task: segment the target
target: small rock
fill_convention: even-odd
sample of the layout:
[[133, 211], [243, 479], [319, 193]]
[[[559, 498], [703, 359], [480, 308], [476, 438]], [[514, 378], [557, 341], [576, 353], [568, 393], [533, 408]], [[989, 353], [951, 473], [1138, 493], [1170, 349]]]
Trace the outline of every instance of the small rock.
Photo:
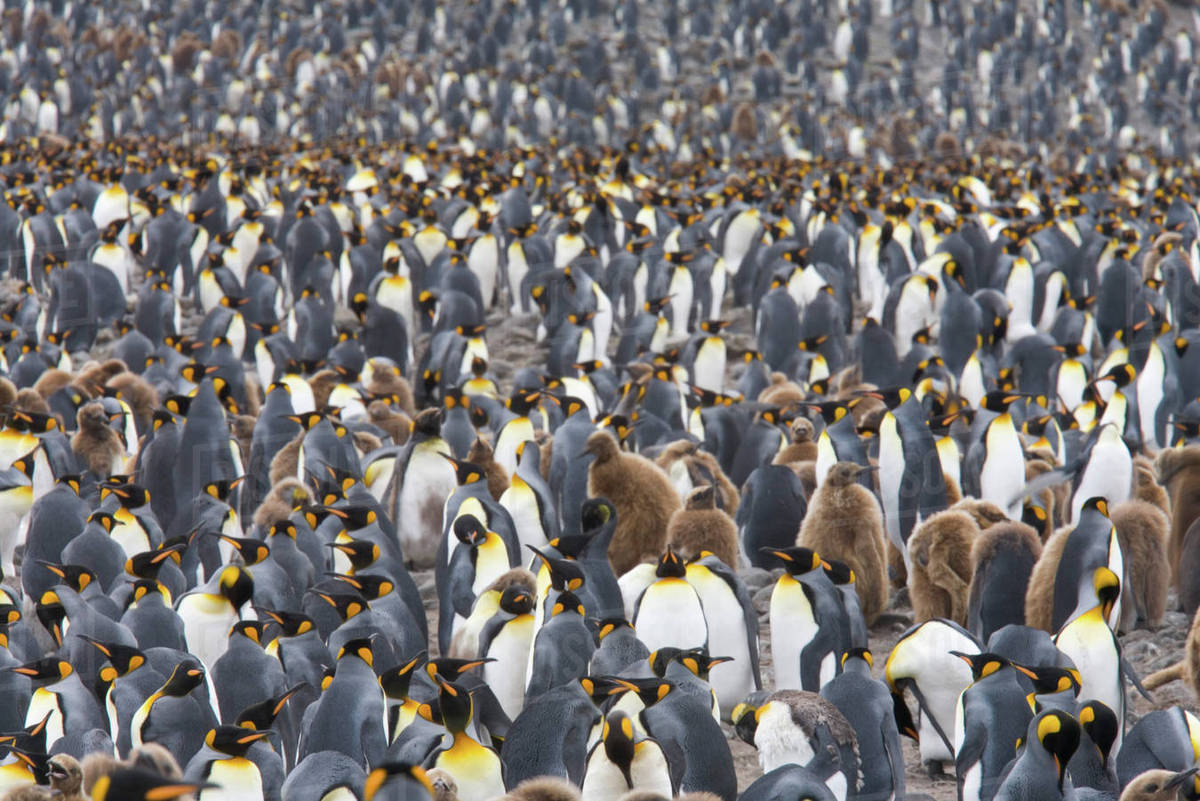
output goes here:
[[741, 572], [739, 576], [748, 589], [753, 592], [773, 583], [773, 581], [771, 573], [760, 568], [755, 568], [751, 567]]
[[753, 605], [760, 615], [766, 613], [769, 608], [771, 595], [774, 589], [773, 585], [763, 587], [755, 592], [752, 597]]

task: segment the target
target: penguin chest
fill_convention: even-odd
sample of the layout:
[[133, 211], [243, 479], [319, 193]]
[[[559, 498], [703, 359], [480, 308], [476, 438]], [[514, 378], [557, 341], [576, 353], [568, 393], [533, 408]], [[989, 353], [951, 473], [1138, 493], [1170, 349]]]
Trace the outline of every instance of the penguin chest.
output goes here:
[[123, 548], [126, 555], [130, 557], [151, 550], [151, 546], [147, 532], [138, 519], [127, 509], [121, 507], [115, 512], [116, 525], [113, 526], [110, 536]]
[[1085, 368], [1080, 362], [1070, 359], [1061, 363], [1058, 373], [1056, 390], [1068, 411], [1073, 412], [1083, 400], [1083, 395], [1088, 380]]
[[263, 798], [263, 787], [261, 774], [257, 766], [247, 758], [234, 758], [217, 760], [209, 763], [207, 781], [219, 786], [203, 790], [197, 797], [198, 801], [255, 801]]
[[500, 503], [511, 515], [521, 546], [529, 545], [540, 548], [547, 543], [547, 536], [543, 526], [541, 514], [537, 496], [529, 485], [518, 476], [514, 475], [510, 485], [501, 496]]
[[532, 615], [522, 615], [506, 623], [491, 641], [485, 656], [497, 660], [484, 666], [484, 679], [492, 689], [505, 712], [513, 720], [523, 707], [527, 668], [534, 636], [534, 619]]
[[819, 635], [819, 626], [811, 604], [801, 584], [790, 576], [784, 575], [778, 581], [771, 595], [769, 615], [776, 689], [803, 689], [801, 666], [800, 662], [803, 651]]
[[661, 578], [645, 590], [642, 596], [633, 625], [638, 636], [650, 651], [665, 647], [677, 647], [683, 649], [705, 646], [708, 634], [703, 609], [696, 591], [681, 578]]
[[669, 286], [669, 293], [672, 297], [671, 302], [672, 315], [671, 324], [671, 333], [675, 336], [686, 335], [689, 316], [690, 315], [694, 288], [691, 272], [684, 266], [677, 266], [673, 272]]
[[457, 784], [459, 797], [465, 799], [492, 799], [505, 793], [499, 757], [491, 750], [481, 745], [461, 731], [455, 735], [453, 745], [439, 754], [434, 765], [452, 775]]
[[1119, 720], [1123, 720], [1124, 702], [1119, 654], [1111, 631], [1097, 609], [1080, 616], [1065, 626], [1055, 639], [1055, 645], [1070, 658], [1080, 672], [1082, 679], [1079, 697], [1097, 699], [1108, 705], [1117, 715]]
[[471, 589], [476, 597], [483, 592], [498, 578], [510, 569], [507, 547], [502, 539], [496, 533], [490, 533], [484, 543], [476, 550], [475, 559], [475, 574]]
[[523, 442], [534, 439], [534, 429], [531, 419], [523, 416], [515, 418], [504, 425], [497, 438], [494, 456], [494, 460], [501, 465], [509, 477], [516, 472], [517, 462], [517, 448]]
[[768, 772], [779, 766], [791, 763], [807, 765], [815, 755], [807, 733], [799, 729], [793, 721], [790, 708], [785, 704], [775, 702], [767, 704], [760, 714], [757, 728], [754, 739], [759, 752], [759, 761], [764, 772]]
[[376, 293], [376, 301], [381, 305], [394, 311], [405, 319], [406, 324], [411, 328], [413, 321], [413, 300], [412, 285], [409, 279], [403, 276], [390, 276], [381, 280]]
[[718, 337], [708, 337], [702, 343], [697, 353], [693, 366], [693, 381], [696, 385], [714, 392], [721, 392], [723, 388], [726, 362], [726, 349], [724, 341]]
[[50, 716], [45, 729], [47, 746], [52, 746], [54, 742], [63, 736], [65, 723], [62, 709], [60, 705], [60, 696], [44, 688], [39, 688], [34, 691], [30, 700], [25, 722], [26, 727], [39, 723], [49, 714]]
[[709, 633], [708, 650], [712, 654], [734, 657], [732, 661], [721, 663], [711, 669], [709, 681], [715, 693], [720, 709], [730, 710], [754, 689], [750, 640], [746, 627], [745, 614], [736, 596], [725, 581], [701, 565], [688, 567], [687, 579], [696, 591], [701, 603]]
[[1019, 437], [1007, 413], [997, 418], [988, 427], [985, 441], [986, 455], [980, 476], [980, 488], [983, 499], [991, 501], [1007, 511], [1010, 518], [1016, 519], [1020, 517], [1020, 498], [1015, 499], [1024, 483], [1024, 456]]
[[190, 651], [210, 669], [227, 648], [229, 630], [238, 619], [236, 611], [224, 596], [200, 592], [184, 597], [180, 602], [178, 612], [183, 621], [185, 640]]

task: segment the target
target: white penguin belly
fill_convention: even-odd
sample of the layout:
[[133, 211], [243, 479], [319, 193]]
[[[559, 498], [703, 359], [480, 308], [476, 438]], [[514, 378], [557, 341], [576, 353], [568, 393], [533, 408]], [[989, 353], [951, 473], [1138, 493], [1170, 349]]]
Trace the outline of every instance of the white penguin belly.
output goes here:
[[24, 725], [28, 727], [39, 723], [49, 712], [50, 716], [45, 729], [47, 747], [51, 747], [56, 741], [63, 736], [64, 728], [64, 720], [60, 709], [58, 695], [44, 688], [37, 688], [31, 697]]
[[254, 763], [244, 757], [218, 760], [212, 764], [207, 780], [219, 786], [201, 792], [198, 796], [198, 801], [252, 801], [263, 798], [263, 785], [260, 771]]
[[513, 476], [513, 482], [504, 492], [499, 501], [500, 505], [508, 510], [512, 518], [523, 552], [528, 552], [526, 546], [542, 548], [548, 541], [543, 527], [537, 500], [532, 491], [519, 477]]
[[524, 615], [507, 623], [493, 639], [486, 654], [480, 655], [492, 658], [497, 661], [484, 665], [483, 676], [487, 684], [493, 691], [502, 708], [511, 719], [515, 719], [523, 708], [526, 680], [525, 667], [528, 663], [533, 642], [534, 622], [532, 615]]
[[703, 647], [707, 640], [707, 627], [704, 623], [704, 613], [698, 596], [693, 588], [680, 578], [663, 578], [651, 585], [644, 593], [634, 622], [634, 627], [638, 637], [651, 652], [663, 647], [675, 647], [683, 649]]
[[732, 657], [732, 661], [721, 663], [713, 667], [710, 673], [709, 681], [720, 709], [727, 714], [750, 693], [754, 690], [752, 663], [744, 614], [737, 598], [724, 580], [705, 569], [692, 567], [688, 569], [688, 581], [698, 593], [709, 633], [708, 648], [710, 655]]
[[229, 631], [239, 618], [227, 600], [222, 596], [214, 596], [203, 593], [197, 593], [181, 599], [178, 612], [184, 623], [184, 635], [189, 652], [204, 664], [206, 671], [210, 672], [212, 667], [227, 649]]
[[786, 575], [780, 578], [771, 597], [769, 615], [772, 653], [775, 675], [775, 689], [802, 689], [800, 659], [803, 649], [817, 636], [819, 629], [812, 608], [797, 581]]
[[770, 703], [760, 716], [754, 740], [759, 752], [759, 762], [764, 773], [786, 764], [806, 765], [816, 756], [806, 735], [796, 736], [796, 725], [792, 719], [790, 707], [781, 703]]

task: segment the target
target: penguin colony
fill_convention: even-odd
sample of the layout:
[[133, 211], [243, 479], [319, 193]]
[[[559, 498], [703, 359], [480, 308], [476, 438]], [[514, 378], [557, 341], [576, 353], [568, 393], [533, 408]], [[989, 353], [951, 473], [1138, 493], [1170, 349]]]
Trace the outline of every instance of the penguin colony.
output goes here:
[[[465, 10], [414, 2], [30, 3], [2, 13], [0, 157], [0, 798], [526, 801], [903, 799], [913, 772], [942, 776], [934, 787], [963, 800], [1200, 799], [1200, 723], [1190, 707], [1164, 705], [1134, 722], [1131, 699], [1180, 678], [1200, 689], [1200, 618], [1181, 661], [1138, 683], [1121, 638], [1200, 607], [1200, 173], [1193, 157], [1200, 103], [1195, 21], [1167, 5], [794, 0], [788, 3], [480, 2]], [[760, 771], [739, 783], [730, 737], [756, 749]], [[891, 649], [871, 650], [898, 623], [911, 624]]]

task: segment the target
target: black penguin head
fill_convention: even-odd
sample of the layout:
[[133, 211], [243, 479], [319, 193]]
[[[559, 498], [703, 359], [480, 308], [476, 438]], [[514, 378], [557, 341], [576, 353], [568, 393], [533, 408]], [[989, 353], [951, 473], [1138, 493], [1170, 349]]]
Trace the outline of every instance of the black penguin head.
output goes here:
[[193, 658], [187, 658], [176, 665], [167, 681], [158, 692], [162, 695], [173, 697], [183, 697], [201, 685], [205, 680], [205, 673], [203, 667], [199, 661]]
[[211, 536], [215, 536], [233, 548], [245, 564], [251, 566], [259, 563], [266, 559], [270, 552], [270, 548], [261, 540], [253, 538], [238, 538], [215, 532], [204, 532]]
[[380, 675], [379, 681], [387, 697], [392, 699], [401, 700], [407, 699], [412, 678], [416, 670], [427, 657], [427, 653], [422, 651], [407, 662], [389, 669]]
[[1103, 616], [1107, 619], [1120, 596], [1120, 579], [1109, 567], [1102, 566], [1095, 569], [1093, 573], [1093, 586], [1100, 604]]
[[269, 622], [254, 620], [256, 621], [238, 621], [231, 628], [230, 633], [230, 637], [237, 635], [251, 640], [260, 646], [265, 645], [264, 638], [264, 634]]
[[910, 389], [906, 387], [893, 387], [856, 393], [864, 397], [871, 397], [881, 401], [886, 405], [889, 410], [893, 410], [904, 404], [912, 397], [912, 393]]
[[258, 611], [264, 614], [281, 627], [280, 637], [293, 637], [302, 635], [315, 630], [315, 623], [309, 616], [295, 612], [271, 610], [259, 607]]
[[487, 540], [487, 531], [483, 524], [473, 515], [465, 514], [456, 519], [453, 524], [453, 531], [459, 542], [469, 547], [479, 547]]
[[479, 465], [466, 461], [458, 459], [445, 453], [441, 453], [442, 457], [454, 467], [457, 482], [460, 486], [464, 486], [484, 480], [486, 476], [484, 469]]
[[532, 596], [524, 587], [516, 586], [510, 586], [503, 591], [499, 602], [499, 608], [506, 613], [516, 616], [530, 614], [534, 607], [534, 600]]
[[823, 561], [822, 566], [828, 578], [836, 585], [852, 585], [856, 583], [856, 575], [847, 563], [831, 559]]
[[1078, 720], [1082, 728], [1100, 752], [1103, 765], [1107, 766], [1112, 747], [1119, 733], [1120, 726], [1115, 714], [1112, 709], [1100, 701], [1093, 700], [1081, 705], [1078, 714]]
[[419, 412], [413, 420], [413, 436], [421, 435], [424, 439], [440, 437], [441, 415], [440, 410], [433, 408], [428, 408]]
[[[364, 787], [364, 798], [368, 800], [386, 797], [412, 797], [410, 787], [414, 785], [422, 787], [430, 799], [438, 798], [439, 794], [424, 770], [420, 765], [401, 761], [391, 761], [373, 769], [367, 775]], [[395, 796], [380, 794], [382, 789], [394, 787], [399, 791]]]
[[823, 566], [822, 560], [817, 553], [808, 548], [800, 546], [794, 546], [789, 548], [775, 549], [768, 547], [762, 547], [760, 551], [777, 557], [781, 562], [789, 575], [802, 575]]
[[457, 734], [465, 730], [470, 723], [473, 716], [473, 700], [469, 692], [461, 686], [438, 678], [437, 683], [439, 688], [438, 703], [443, 725], [453, 734]]
[[903, 692], [896, 692], [891, 692], [893, 703], [893, 715], [898, 730], [901, 735], [909, 737], [919, 743], [920, 739], [919, 731], [904, 698]]
[[344, 528], [348, 531], [357, 531], [378, 523], [378, 515], [374, 508], [366, 505], [350, 505], [348, 506], [325, 506], [322, 510], [340, 519]]
[[266, 699], [250, 706], [238, 713], [234, 724], [244, 731], [264, 730], [270, 728], [276, 718], [283, 710], [287, 702], [301, 689], [308, 685], [301, 683], [287, 690], [282, 694], [273, 698]]
[[44, 593], [38, 600], [35, 607], [36, 615], [39, 621], [53, 637], [58, 647], [62, 646], [64, 634], [63, 624], [67, 617], [65, 609], [55, 591], [51, 590]]
[[444, 657], [425, 661], [425, 671], [434, 682], [452, 682], [456, 681], [471, 671], [495, 660], [490, 658], [476, 659], [471, 660], [465, 659]]
[[373, 636], [369, 637], [357, 638], [346, 641], [340, 649], [336, 657], [339, 662], [344, 658], [356, 657], [364, 662], [369, 666], [373, 666]]
[[114, 516], [106, 512], [98, 511], [92, 513], [87, 520], [87, 524], [95, 524], [100, 526], [104, 529], [106, 533], [111, 533], [117, 522]]
[[355, 571], [366, 569], [377, 561], [381, 553], [378, 545], [368, 540], [352, 540], [325, 544], [327, 546], [346, 555]]
[[359, 593], [368, 601], [374, 601], [392, 592], [395, 588], [393, 581], [386, 576], [369, 574], [363, 574], [349, 575], [333, 573], [326, 574], [336, 580], [347, 584]]
[[581, 618], [586, 616], [586, 610], [582, 602], [576, 595], [569, 591], [562, 591], [556, 599], [551, 609], [551, 617], [555, 617], [561, 614], [572, 612], [578, 614]]
[[365, 599], [360, 593], [348, 587], [340, 591], [324, 591], [312, 588], [309, 592], [323, 600], [334, 608], [343, 622], [361, 614], [369, 608]]
[[738, 738], [750, 745], [755, 745], [755, 734], [757, 729], [760, 707], [748, 702], [738, 703], [730, 715]]
[[510, 411], [519, 416], [526, 416], [529, 412], [535, 408], [541, 396], [540, 391], [528, 388], [516, 390], [512, 395], [505, 403], [506, 406]]
[[1044, 712], [1030, 725], [1035, 729], [1039, 743], [1054, 759], [1058, 774], [1059, 787], [1061, 788], [1067, 765], [1078, 747], [1080, 739], [1080, 726], [1076, 719], [1064, 711], [1055, 709]]
[[168, 543], [164, 542], [159, 548], [151, 551], [144, 551], [129, 558], [124, 565], [127, 573], [138, 578], [155, 579], [164, 563], [169, 559], [175, 561], [177, 565], [181, 562], [181, 553], [187, 548], [186, 542], [176, 542]]
[[580, 589], [584, 586], [586, 578], [582, 567], [573, 561], [550, 556], [531, 545], [526, 545], [529, 549], [539, 556], [549, 573], [552, 587], [559, 591], [575, 591]]
[[605, 753], [609, 760], [621, 770], [629, 786], [633, 786], [631, 767], [635, 754], [635, 733], [632, 721], [624, 711], [613, 711], [606, 716], [602, 728], [601, 737]]
[[99, 678], [105, 682], [111, 682], [116, 678], [127, 674], [143, 666], [146, 662], [145, 654], [137, 648], [116, 643], [106, 643], [80, 634], [80, 636], [95, 647], [109, 662], [111, 666], [100, 669]]
[[588, 498], [581, 507], [581, 530], [585, 535], [596, 533], [606, 525], [616, 525], [617, 513], [615, 507], [606, 497]]
[[91, 791], [92, 801], [159, 801], [163, 799], [170, 799], [216, 786], [209, 783], [184, 782], [177, 779], [166, 778], [154, 771], [137, 768], [120, 767], [111, 774], [100, 776], [95, 782]]
[[1026, 668], [1014, 665], [1007, 659], [997, 654], [988, 652], [976, 654], [968, 654], [956, 651], [950, 651], [950, 654], [959, 658], [966, 662], [971, 669], [974, 682], [989, 677], [1002, 669], [1010, 666], [1015, 668], [1030, 678], [1034, 678], [1033, 673]]
[[253, 597], [253, 579], [250, 573], [240, 566], [231, 565], [222, 569], [218, 580], [219, 592], [233, 605], [235, 609], [239, 609]]
[[686, 564], [672, 548], [668, 545], [665, 552], [660, 556], [655, 573], [658, 578], [683, 578], [686, 574]]
[[1081, 677], [1079, 671], [1073, 668], [1063, 668], [1055, 666], [1047, 666], [1027, 667], [1013, 663], [1013, 666], [1031, 678], [1035, 695], [1052, 694], [1069, 691], [1077, 695], [1081, 686]]
[[857, 647], [844, 652], [841, 657], [841, 664], [844, 669], [848, 661], [856, 660], [864, 663], [869, 670], [873, 665], [873, 656], [869, 650], [865, 648]]
[[253, 744], [270, 736], [271, 732], [250, 730], [241, 726], [231, 725], [223, 725], [210, 730], [205, 737], [205, 744], [210, 748], [221, 753], [236, 757], [244, 757]]
[[84, 589], [95, 581], [95, 574], [89, 569], [80, 565], [62, 565], [40, 560], [36, 561], [53, 574], [61, 579], [63, 584], [78, 593], [82, 593]]
[[70, 676], [75, 671], [70, 663], [55, 656], [49, 656], [9, 668], [10, 671], [28, 677], [36, 687], [41, 687], [56, 683]]

